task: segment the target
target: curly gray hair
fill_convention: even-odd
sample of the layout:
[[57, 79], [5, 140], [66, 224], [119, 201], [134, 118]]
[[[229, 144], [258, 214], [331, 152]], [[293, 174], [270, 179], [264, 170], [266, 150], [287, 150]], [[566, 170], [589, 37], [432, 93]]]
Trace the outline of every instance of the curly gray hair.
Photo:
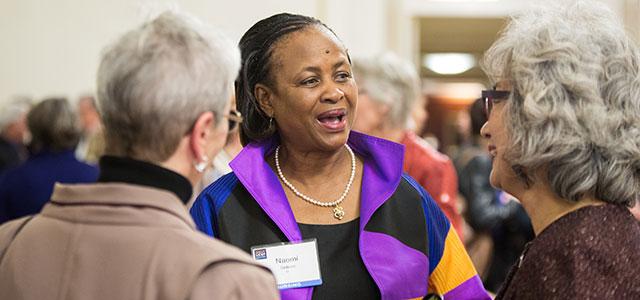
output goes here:
[[150, 161], [164, 161], [175, 151], [182, 136], [190, 130], [197, 117], [207, 111], [212, 111], [218, 123], [223, 120], [223, 110], [230, 98], [233, 83], [239, 71], [240, 57], [238, 48], [229, 40], [188, 15], [171, 12], [165, 12], [153, 20], [127, 33], [108, 48], [102, 58], [97, 77], [97, 105], [104, 124], [107, 154], [130, 157]]
[[618, 19], [604, 4], [588, 1], [577, 1], [568, 3], [545, 2], [545, 7], [529, 11], [513, 18], [486, 54], [481, 65], [492, 81], [509, 80], [513, 89], [507, 104], [506, 126], [512, 142], [505, 156], [516, 171], [528, 183], [534, 170], [544, 170], [554, 192], [562, 198], [577, 202], [584, 197], [594, 197], [609, 203], [631, 205], [640, 195], [640, 53], [636, 45], [628, 37]]

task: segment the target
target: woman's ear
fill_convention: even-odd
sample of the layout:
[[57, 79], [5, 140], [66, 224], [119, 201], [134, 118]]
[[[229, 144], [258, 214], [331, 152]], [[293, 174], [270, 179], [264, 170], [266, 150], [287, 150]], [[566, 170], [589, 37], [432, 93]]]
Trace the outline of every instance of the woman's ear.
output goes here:
[[259, 105], [262, 110], [267, 116], [272, 117], [274, 111], [272, 102], [273, 96], [273, 91], [267, 86], [263, 84], [257, 83], [254, 89], [254, 94]]
[[381, 104], [377, 106], [377, 112], [378, 116], [382, 122], [385, 122], [381, 120], [387, 120], [389, 117], [390, 112], [391, 114], [391, 106], [387, 104]]
[[213, 130], [214, 131], [216, 123], [215, 117], [212, 112], [208, 111], [201, 114], [196, 120], [194, 124], [193, 129], [190, 134], [189, 138], [189, 142], [190, 148], [196, 162], [208, 161], [213, 158], [208, 157], [207, 150], [207, 143], [210, 142], [210, 135], [214, 134]]

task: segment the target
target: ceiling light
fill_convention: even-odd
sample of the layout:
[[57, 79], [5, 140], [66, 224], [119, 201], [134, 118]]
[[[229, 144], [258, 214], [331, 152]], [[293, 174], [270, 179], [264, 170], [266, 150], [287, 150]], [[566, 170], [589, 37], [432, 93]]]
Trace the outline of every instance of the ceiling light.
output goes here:
[[480, 97], [481, 91], [486, 87], [482, 84], [477, 82], [447, 82], [425, 81], [424, 86], [424, 92], [429, 95], [442, 99], [451, 104], [456, 104], [467, 105], [472, 103], [476, 99]]
[[446, 75], [460, 74], [472, 68], [477, 64], [474, 55], [467, 53], [430, 53], [423, 56], [423, 65], [427, 68], [436, 73]]

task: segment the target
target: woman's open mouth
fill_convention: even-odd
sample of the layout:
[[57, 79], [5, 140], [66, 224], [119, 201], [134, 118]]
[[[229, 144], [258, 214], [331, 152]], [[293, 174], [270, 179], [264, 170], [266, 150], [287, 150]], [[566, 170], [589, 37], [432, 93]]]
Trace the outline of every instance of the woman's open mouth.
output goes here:
[[347, 113], [346, 109], [335, 109], [323, 113], [318, 115], [317, 119], [320, 125], [326, 129], [331, 132], [338, 132], [343, 130], [346, 128], [347, 120]]

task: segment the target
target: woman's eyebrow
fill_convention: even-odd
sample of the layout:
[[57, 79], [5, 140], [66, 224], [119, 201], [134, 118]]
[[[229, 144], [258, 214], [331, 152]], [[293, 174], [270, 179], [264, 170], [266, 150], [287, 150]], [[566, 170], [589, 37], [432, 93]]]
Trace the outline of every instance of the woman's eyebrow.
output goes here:
[[345, 59], [341, 59], [341, 60], [334, 64], [333, 67], [334, 70], [337, 69], [342, 66], [346, 63], [346, 60]]

